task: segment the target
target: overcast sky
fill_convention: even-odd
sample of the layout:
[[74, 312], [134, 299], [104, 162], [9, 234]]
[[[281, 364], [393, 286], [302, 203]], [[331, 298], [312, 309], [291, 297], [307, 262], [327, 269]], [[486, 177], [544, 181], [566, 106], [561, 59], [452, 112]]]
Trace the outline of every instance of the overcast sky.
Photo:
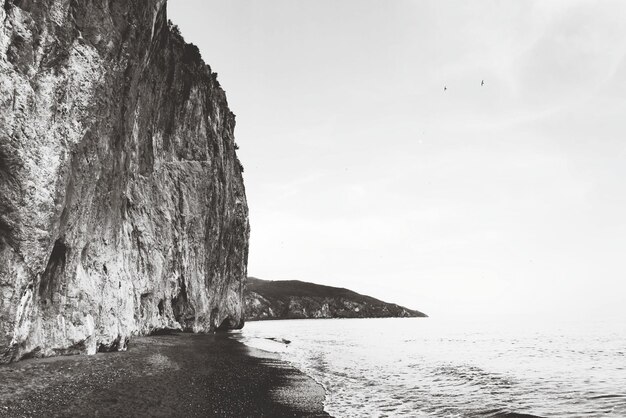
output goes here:
[[491, 314], [624, 315], [626, 299], [626, 1], [603, 1], [281, 0], [169, 0], [169, 15], [188, 41], [198, 45], [206, 62], [216, 71], [237, 119], [236, 132], [250, 210], [251, 232], [249, 275], [267, 279], [297, 279], [348, 288], [439, 316]]

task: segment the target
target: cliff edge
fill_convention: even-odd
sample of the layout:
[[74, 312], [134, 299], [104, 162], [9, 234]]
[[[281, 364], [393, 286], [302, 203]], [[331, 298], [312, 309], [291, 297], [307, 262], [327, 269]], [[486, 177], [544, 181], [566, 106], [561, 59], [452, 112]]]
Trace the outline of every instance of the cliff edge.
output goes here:
[[0, 217], [0, 363], [30, 357], [124, 350], [131, 335], [147, 334], [160, 329], [178, 329], [201, 332], [242, 326], [244, 318], [242, 298], [247, 262], [249, 227], [245, 191], [233, 134], [236, 119], [228, 107], [224, 91], [194, 45], [186, 44], [174, 26], [168, 25], [165, 0], [4, 0], [0, 12]]
[[394, 304], [384, 302], [369, 296], [362, 295], [347, 289], [321, 285], [294, 280], [286, 281], [271, 281], [248, 277], [245, 293], [245, 302], [246, 320], [287, 319], [340, 318], [371, 318], [394, 317], [427, 317], [424, 313]]

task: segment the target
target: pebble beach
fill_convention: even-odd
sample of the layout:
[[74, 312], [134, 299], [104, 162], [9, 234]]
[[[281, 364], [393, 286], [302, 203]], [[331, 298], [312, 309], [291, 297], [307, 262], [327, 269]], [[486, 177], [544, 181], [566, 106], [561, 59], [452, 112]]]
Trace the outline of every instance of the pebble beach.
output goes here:
[[167, 417], [181, 416], [188, 417], [276, 417], [299, 416], [314, 417], [329, 416], [323, 411], [324, 389], [308, 377], [282, 361], [276, 355], [247, 347], [225, 334], [205, 334], [171, 333], [173, 334], [133, 338], [127, 352], [101, 353], [91, 356], [78, 356], [32, 359], [0, 366], [0, 417], [67, 417], [78, 416], [101, 417], [138, 416]]

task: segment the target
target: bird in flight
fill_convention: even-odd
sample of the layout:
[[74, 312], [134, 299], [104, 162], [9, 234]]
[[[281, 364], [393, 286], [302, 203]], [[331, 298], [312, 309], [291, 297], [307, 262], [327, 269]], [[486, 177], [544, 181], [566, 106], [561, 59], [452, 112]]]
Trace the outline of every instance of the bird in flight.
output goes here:
[[444, 93], [447, 89], [447, 86], [444, 86]]
[[484, 80], [481, 80], [481, 86], [484, 86]]

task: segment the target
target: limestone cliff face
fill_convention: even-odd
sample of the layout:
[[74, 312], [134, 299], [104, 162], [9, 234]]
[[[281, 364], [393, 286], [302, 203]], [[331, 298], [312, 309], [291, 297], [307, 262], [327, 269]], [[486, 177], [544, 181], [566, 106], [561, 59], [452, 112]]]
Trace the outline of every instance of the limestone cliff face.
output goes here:
[[245, 300], [246, 320], [293, 319], [341, 318], [373, 318], [396, 317], [427, 317], [424, 313], [386, 302], [345, 289], [298, 281], [269, 281], [248, 277], [244, 300]]
[[176, 30], [168, 26], [165, 0], [0, 0], [0, 125], [0, 363], [27, 357], [126, 349], [129, 336], [167, 328], [200, 332], [243, 325], [242, 294], [247, 262], [249, 226], [245, 192], [233, 134], [235, 120], [214, 73], [203, 62], [196, 47], [185, 43]]

